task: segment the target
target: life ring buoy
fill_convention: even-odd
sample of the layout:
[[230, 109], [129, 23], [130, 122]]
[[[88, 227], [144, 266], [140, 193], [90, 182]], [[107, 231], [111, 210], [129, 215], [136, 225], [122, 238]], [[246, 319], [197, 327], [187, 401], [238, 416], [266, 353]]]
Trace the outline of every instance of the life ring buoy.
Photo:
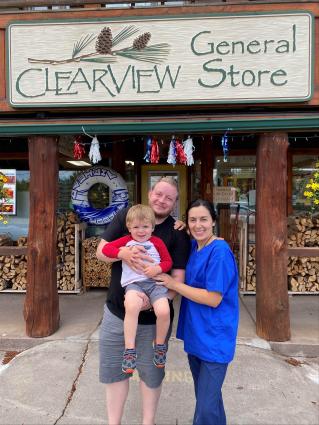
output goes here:
[[[71, 197], [73, 208], [82, 221], [97, 225], [102, 225], [110, 223], [118, 211], [128, 206], [129, 195], [128, 194], [127, 186], [123, 178], [116, 172], [110, 168], [98, 166], [84, 171], [78, 175], [73, 185]], [[102, 209], [96, 209], [91, 206], [88, 199], [88, 193], [90, 188], [97, 183], [105, 184], [111, 189], [111, 201], [109, 205]]]

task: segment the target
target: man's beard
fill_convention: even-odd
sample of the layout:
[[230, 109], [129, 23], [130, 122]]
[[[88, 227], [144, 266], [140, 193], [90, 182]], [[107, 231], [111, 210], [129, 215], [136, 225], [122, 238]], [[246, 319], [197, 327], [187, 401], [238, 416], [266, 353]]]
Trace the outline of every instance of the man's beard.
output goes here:
[[155, 218], [162, 219], [168, 217], [169, 214], [165, 213], [155, 213], [154, 211]]

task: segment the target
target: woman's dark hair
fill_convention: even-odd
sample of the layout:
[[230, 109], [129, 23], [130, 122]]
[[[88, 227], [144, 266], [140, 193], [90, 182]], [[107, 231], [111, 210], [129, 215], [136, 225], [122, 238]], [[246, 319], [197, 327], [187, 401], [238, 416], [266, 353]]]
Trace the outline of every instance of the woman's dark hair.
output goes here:
[[213, 221], [215, 222], [217, 218], [217, 216], [215, 211], [214, 206], [210, 201], [201, 199], [197, 199], [197, 200], [192, 201], [189, 205], [186, 212], [186, 220], [188, 223], [188, 218], [189, 210], [192, 208], [203, 206], [204, 207], [208, 210], [211, 216]]

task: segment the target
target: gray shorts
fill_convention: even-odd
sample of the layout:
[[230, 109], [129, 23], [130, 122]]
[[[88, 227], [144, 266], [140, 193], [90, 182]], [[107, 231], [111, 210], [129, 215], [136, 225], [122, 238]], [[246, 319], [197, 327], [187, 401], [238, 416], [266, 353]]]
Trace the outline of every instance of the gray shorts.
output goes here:
[[[100, 361], [99, 374], [100, 383], [108, 384], [118, 382], [128, 379], [131, 375], [124, 374], [121, 367], [124, 349], [124, 337], [123, 320], [112, 314], [106, 305], [104, 307], [104, 314], [100, 329], [99, 344]], [[165, 376], [165, 368], [157, 368], [153, 363], [153, 348], [152, 344], [156, 333], [156, 325], [138, 325], [136, 339], [137, 361], [137, 369], [140, 379], [150, 388], [156, 388], [160, 386]], [[171, 333], [171, 327], [170, 327], [167, 338], [168, 339]]]
[[168, 289], [164, 286], [156, 284], [155, 280], [150, 279], [149, 280], [145, 280], [133, 282], [129, 284], [125, 287], [125, 292], [129, 291], [130, 290], [134, 290], [138, 292], [143, 292], [149, 297], [151, 305], [153, 305], [155, 301], [161, 298], [167, 298]]

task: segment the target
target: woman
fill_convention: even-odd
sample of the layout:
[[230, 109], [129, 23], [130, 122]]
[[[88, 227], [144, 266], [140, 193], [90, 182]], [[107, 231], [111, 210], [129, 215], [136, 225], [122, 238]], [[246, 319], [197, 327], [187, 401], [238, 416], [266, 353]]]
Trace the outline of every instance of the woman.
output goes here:
[[182, 299], [177, 331], [177, 338], [184, 340], [184, 349], [187, 353], [190, 367], [194, 382], [196, 402], [193, 425], [226, 425], [226, 420], [221, 389], [224, 381], [228, 364], [234, 357], [238, 324], [238, 276], [236, 262], [234, 256], [226, 242], [215, 237], [213, 231], [216, 219], [213, 206], [207, 200], [196, 200], [189, 207], [187, 213], [187, 223], [190, 234], [193, 237], [191, 251], [186, 270], [186, 282], [182, 283], [165, 274], [159, 275], [160, 283], [182, 295]]

